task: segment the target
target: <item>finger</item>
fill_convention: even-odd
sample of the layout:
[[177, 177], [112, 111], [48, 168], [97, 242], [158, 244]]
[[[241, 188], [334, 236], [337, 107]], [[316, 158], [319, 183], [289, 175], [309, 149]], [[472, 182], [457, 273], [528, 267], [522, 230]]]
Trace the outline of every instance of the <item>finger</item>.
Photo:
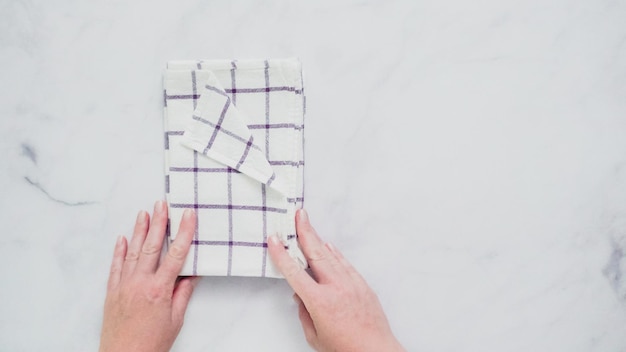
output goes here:
[[288, 253], [285, 249], [284, 246], [276, 236], [273, 235], [268, 238], [268, 251], [273, 262], [295, 292], [301, 297], [307, 297], [316, 291], [316, 283], [308, 274]]
[[315, 328], [314, 323], [307, 309], [303, 302], [297, 294], [293, 294], [293, 298], [298, 306], [298, 313], [301, 324], [307, 341], [314, 349], [317, 344], [317, 332]]
[[110, 273], [107, 286], [108, 290], [112, 290], [117, 287], [121, 278], [121, 274], [123, 266], [127, 248], [127, 244], [126, 240], [124, 236], [119, 236], [116, 242], [112, 261], [110, 271]]
[[343, 269], [351, 278], [357, 282], [362, 284], [366, 284], [365, 279], [358, 272], [353, 266], [343, 255], [336, 247], [330, 243], [326, 243], [326, 245], [329, 250], [337, 259]]
[[160, 200], [155, 203], [153, 215], [149, 228], [148, 233], [143, 244], [138, 262], [137, 263], [137, 269], [145, 272], [154, 273], [157, 267], [160, 256], [167, 224], [167, 208], [164, 201]]
[[185, 277], [178, 282], [173, 293], [172, 302], [172, 320], [182, 325], [187, 307], [195, 287], [199, 281], [201, 277]]
[[177, 235], [169, 247], [167, 254], [161, 265], [157, 270], [157, 275], [166, 282], [174, 283], [182, 268], [195, 233], [196, 225], [196, 215], [194, 211], [190, 209], [186, 209], [183, 214]]
[[315, 277], [319, 283], [323, 283], [342, 280], [338, 276], [338, 272], [336, 268], [339, 264], [337, 260], [323, 243], [312, 226], [309, 221], [307, 212], [303, 209], [299, 209], [296, 216], [296, 229], [298, 236], [298, 241]]
[[128, 247], [122, 272], [122, 277], [127, 276], [133, 272], [139, 258], [141, 249], [143, 245], [149, 226], [149, 215], [143, 210], [138, 213], [132, 237]]

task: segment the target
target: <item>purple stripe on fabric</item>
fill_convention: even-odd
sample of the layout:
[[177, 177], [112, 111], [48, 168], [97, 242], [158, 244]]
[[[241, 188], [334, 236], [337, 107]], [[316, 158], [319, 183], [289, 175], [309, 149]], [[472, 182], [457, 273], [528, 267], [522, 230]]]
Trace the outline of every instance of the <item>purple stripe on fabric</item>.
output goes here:
[[284, 214], [287, 213], [287, 209], [283, 208], [270, 207], [264, 206], [239, 205], [221, 204], [199, 204], [177, 203], [173, 203], [169, 205], [173, 208], [183, 208], [206, 209], [223, 209], [244, 210], [257, 211], [268, 212], [272, 212]]
[[303, 160], [299, 161], [294, 161], [285, 160], [281, 161], [269, 161], [269, 164], [274, 166], [275, 165], [282, 165], [297, 166], [304, 165], [304, 161]]
[[256, 124], [248, 125], [249, 130], [250, 129], [262, 129], [281, 128], [292, 128], [296, 130], [302, 130], [304, 126], [291, 123], [280, 123], [278, 124]]
[[[298, 90], [293, 87], [280, 87], [258, 88], [249, 88], [227, 89], [221, 90], [215, 87], [206, 84], [206, 88], [214, 91], [219, 94], [227, 96], [225, 93], [235, 94], [246, 93], [264, 93], [276, 91], [292, 91], [297, 94], [301, 94], [302, 90]], [[181, 94], [183, 95], [166, 95], [166, 99], [176, 100], [187, 99], [197, 99], [201, 96], [198, 94], [191, 95], [187, 94], [187, 95]]]
[[[197, 209], [199, 193], [198, 195], [198, 173], [194, 171], [194, 209]], [[197, 244], [194, 248], [194, 256], [192, 273], [195, 277], [197, 274], [198, 250]], [[193, 153], [194, 159], [194, 169], [198, 169], [198, 154], [194, 149]], [[197, 240], [199, 239], [199, 224], [196, 224], [194, 235], [194, 239]]]
[[[232, 132], [222, 127], [217, 128], [219, 126], [215, 124], [208, 120], [196, 115], [192, 115], [193, 119], [201, 122], [215, 128], [216, 129], [218, 129], [227, 135], [232, 137], [243, 143], [248, 143], [248, 140], [239, 136]], [[252, 145], [253, 149], [261, 150], [260, 147], [256, 146], [257, 145]]]
[[198, 69], [202, 69], [201, 62], [202, 64], [202, 60], [199, 60], [197, 63], [197, 67]]
[[163, 99], [164, 107], [167, 107], [167, 94], [165, 88], [163, 91]]
[[304, 197], [297, 197], [295, 198], [287, 198], [287, 200], [289, 203], [302, 202], [304, 201]]
[[164, 140], [164, 146], [165, 150], [169, 150], [169, 136], [172, 135], [181, 135], [185, 132], [183, 131], [169, 131], [165, 133]]
[[296, 236], [295, 234], [290, 234], [287, 236], [287, 240], [290, 240], [297, 237]]
[[[269, 91], [265, 91], [265, 124], [268, 125], [270, 124], [270, 96]], [[265, 88], [269, 87], [269, 64], [267, 60], [265, 60], [264, 64]], [[266, 129], [265, 137], [265, 143], [266, 159], [269, 160], [269, 130]]]
[[168, 169], [172, 172], [204, 172], [213, 173], [211, 172], [218, 173], [222, 172], [233, 173], [239, 173], [241, 172], [237, 170], [229, 167], [223, 168], [198, 168], [176, 167], [171, 167]]
[[169, 175], [165, 175], [165, 190], [166, 194], [169, 194], [170, 190], [170, 177]]
[[253, 144], [253, 139], [252, 135], [248, 141], [247, 141], [245, 150], [244, 151], [241, 158], [236, 166], [236, 169], [239, 169], [245, 160], [249, 152], [250, 148]]
[[[227, 275], [230, 276], [232, 271], [233, 242], [232, 217], [232, 209], [229, 208], [229, 239], [228, 268]], [[239, 162], [236, 166], [236, 170], [240, 167], [248, 153], [251, 145], [252, 137], [250, 137], [250, 140], [246, 143], [246, 147], [242, 156]], [[236, 88], [236, 83], [235, 72], [236, 66], [234, 62], [235, 61], [231, 61], [231, 84], [232, 88]], [[231, 175], [229, 172], [228, 177], [228, 201], [229, 205], [232, 205], [232, 182]], [[232, 92], [232, 100], [234, 106], [236, 103], [236, 94]]]
[[268, 186], [272, 185], [271, 184], [275, 179], [277, 174], [273, 173], [272, 174], [268, 180], [266, 181], [266, 185]]
[[[265, 86], [266, 90], [265, 95], [265, 124], [268, 125], [270, 124], [270, 92], [267, 88], [270, 86], [269, 79], [269, 64], [267, 60], [265, 60], [264, 65]], [[263, 218], [263, 242], [266, 243], [267, 241], [267, 214], [264, 210], [262, 214]], [[266, 277], [267, 249], [268, 248], [264, 247], [263, 255], [262, 268], [262, 277]], [[269, 160], [269, 129], [265, 129], [266, 142], [265, 147], [266, 155], [266, 159]], [[264, 183], [262, 186], [262, 202], [264, 209], [266, 206], [267, 199], [266, 196], [266, 186]]]
[[168, 95], [167, 94], [166, 99], [171, 100], [193, 99], [199, 99], [201, 95], [197, 94], [193, 94], [195, 95]]
[[[229, 238], [228, 265], [227, 270], [227, 275], [231, 277], [232, 265], [232, 261], [233, 249], [232, 245], [233, 239], [233, 219], [232, 208], [229, 207], [228, 212], [228, 224], [229, 228], [228, 232]], [[228, 172], [227, 177], [227, 181], [228, 203], [230, 205], [232, 205], [232, 174]]]
[[265, 93], [278, 91], [282, 91], [293, 92], [296, 94], [301, 94], [303, 90], [296, 89], [295, 87], [287, 86], [283, 86], [271, 87], [267, 86], [263, 88], [242, 88], [224, 89], [228, 93]]
[[[301, 141], [302, 145], [301, 148], [302, 156], [302, 160], [306, 159], [305, 158], [305, 135], [304, 130], [306, 111], [306, 95], [304, 92], [304, 87], [303, 74], [301, 69], [300, 74], [300, 85], [302, 88], [302, 130]], [[304, 207], [304, 190], [305, 186], [304, 177], [304, 162], [302, 165], [298, 165], [298, 168], [302, 167], [301, 180], [300, 180], [302, 196], [301, 201], [301, 208]]]
[[[262, 213], [263, 223], [263, 242], [267, 244], [267, 211], [263, 211]], [[262, 277], [266, 277], [267, 250], [265, 246], [264, 249], [263, 253], [262, 270]], [[262, 200], [263, 208], [266, 208], [266, 186], [264, 183], [262, 186], [261, 184], [262, 190]], [[285, 208], [285, 212], [286, 214], [286, 210]]]
[[231, 67], [232, 67], [230, 71], [231, 75], [231, 88], [232, 86], [231, 92], [233, 104], [234, 105], [236, 106], [236, 82], [235, 75], [236, 65], [235, 61], [231, 61]]
[[252, 142], [254, 139], [254, 137], [250, 136], [250, 138], [246, 144], [246, 148], [243, 152], [243, 155], [241, 155], [241, 158], [237, 164], [238, 165], [234, 168], [238, 169], [240, 168], [244, 161], [246, 161], [246, 157], [248, 156], [248, 152], [250, 151], [250, 147], [252, 146]]
[[211, 147], [214, 142], [218, 132], [221, 128], [221, 124], [222, 124], [227, 111], [230, 105], [230, 99], [227, 99], [226, 103], [225, 103], [219, 119], [217, 125], [216, 123], [215, 128], [209, 141], [205, 149], [204, 150], [203, 154], [206, 154], [207, 152]]
[[191, 74], [192, 78], [192, 83], [193, 97], [193, 108], [195, 109], [197, 105], [197, 100], [196, 96], [198, 96], [197, 91], [196, 72], [195, 70], [192, 70]]
[[228, 246], [232, 248], [233, 246], [248, 247], [267, 247], [267, 243], [250, 242], [240, 241], [197, 241], [193, 240], [192, 244], [197, 245], [201, 245], [224, 246]]

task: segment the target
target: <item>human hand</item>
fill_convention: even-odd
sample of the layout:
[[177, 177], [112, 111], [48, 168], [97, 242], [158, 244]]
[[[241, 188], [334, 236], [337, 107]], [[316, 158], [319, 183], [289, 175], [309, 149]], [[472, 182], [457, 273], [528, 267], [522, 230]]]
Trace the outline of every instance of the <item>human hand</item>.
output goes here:
[[308, 343], [317, 351], [357, 351], [361, 352], [372, 351], [404, 351], [390, 329], [388, 322], [376, 295], [361, 276], [336, 248], [328, 243], [324, 244], [310, 224], [307, 214], [304, 210], [299, 210], [296, 216], [296, 226], [299, 242], [312, 270], [315, 280], [290, 257], [276, 236], [270, 236], [268, 246], [269, 252], [274, 262], [295, 292], [294, 297], [299, 307], [299, 317]]
[[117, 241], [114, 252], [107, 289], [100, 345], [100, 352], [116, 351], [169, 351], [182, 326], [185, 311], [198, 277], [178, 278], [195, 232], [196, 220], [195, 212], [189, 209], [185, 211], [176, 237], [170, 246], [167, 255], [163, 261], [159, 263], [168, 216], [165, 202], [159, 201], [155, 204], [153, 217], [151, 223], [148, 212], [139, 211], [130, 245], [122, 235]]

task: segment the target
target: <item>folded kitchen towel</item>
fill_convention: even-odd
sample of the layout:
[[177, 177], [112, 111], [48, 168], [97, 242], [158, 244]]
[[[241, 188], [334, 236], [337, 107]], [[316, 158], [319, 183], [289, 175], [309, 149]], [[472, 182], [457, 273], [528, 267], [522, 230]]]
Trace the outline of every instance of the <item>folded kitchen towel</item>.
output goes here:
[[275, 233], [281, 239], [291, 255], [305, 267], [306, 262], [297, 244], [294, 217], [296, 209], [303, 205], [304, 130], [304, 95], [300, 61], [295, 59], [234, 61], [226, 60], [194, 61], [170, 61], [164, 73], [165, 159], [166, 198], [169, 206], [170, 224], [168, 234], [169, 242], [174, 239], [184, 208], [194, 208], [198, 215], [198, 224], [192, 245], [181, 275], [282, 277], [267, 254], [267, 237]]

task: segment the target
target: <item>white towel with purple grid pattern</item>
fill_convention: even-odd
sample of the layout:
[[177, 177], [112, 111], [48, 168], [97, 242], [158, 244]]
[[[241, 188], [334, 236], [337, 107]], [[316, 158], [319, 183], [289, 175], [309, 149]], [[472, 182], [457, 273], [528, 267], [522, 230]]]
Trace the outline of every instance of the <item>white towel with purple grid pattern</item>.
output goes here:
[[198, 214], [198, 225], [192, 245], [181, 275], [282, 277], [271, 261], [267, 252], [267, 237], [275, 233], [283, 242], [291, 255], [304, 266], [306, 262], [297, 244], [294, 219], [296, 209], [302, 207], [303, 195], [304, 137], [304, 96], [300, 62], [295, 59], [234, 61], [221, 60], [201, 61], [170, 61], [164, 74], [165, 154], [166, 198], [169, 206], [170, 222], [168, 240], [173, 240], [185, 208], [195, 208]]

